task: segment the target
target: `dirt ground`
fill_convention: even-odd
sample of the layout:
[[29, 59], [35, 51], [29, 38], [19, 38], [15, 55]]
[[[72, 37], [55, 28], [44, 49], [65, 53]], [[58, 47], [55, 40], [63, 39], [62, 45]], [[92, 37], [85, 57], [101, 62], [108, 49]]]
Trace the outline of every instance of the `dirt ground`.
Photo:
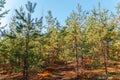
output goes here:
[[[31, 72], [29, 75], [29, 80], [75, 80], [76, 75], [75, 74], [75, 65], [77, 64], [73, 63], [68, 63], [70, 64], [61, 64], [57, 65], [59, 64], [49, 66], [46, 68], [41, 72], [37, 71], [39, 72]], [[104, 80], [105, 76], [104, 72], [104, 68], [102, 69], [96, 69], [82, 70], [83, 71], [82, 73], [80, 68], [79, 69], [79, 73], [78, 77], [79, 79], [76, 80], [78, 80]], [[120, 62], [112, 62], [114, 61], [108, 63], [114, 65], [110, 67], [108, 67], [109, 76], [109, 80], [120, 80]], [[5, 71], [1, 70], [0, 73], [0, 80], [23, 80], [22, 77], [22, 73], [15, 73], [9, 74]]]

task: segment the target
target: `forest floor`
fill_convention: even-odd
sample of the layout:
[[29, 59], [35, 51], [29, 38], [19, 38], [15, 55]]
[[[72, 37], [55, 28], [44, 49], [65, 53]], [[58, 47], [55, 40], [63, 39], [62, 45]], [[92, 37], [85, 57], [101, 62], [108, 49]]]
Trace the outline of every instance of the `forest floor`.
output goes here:
[[[41, 72], [30, 72], [29, 76], [29, 80], [75, 80], [75, 65], [77, 64], [73, 63], [68, 63], [70, 64], [60, 64], [52, 65], [47, 67]], [[81, 74], [78, 74], [80, 75], [78, 77], [80, 78], [77, 80], [104, 80], [105, 75], [104, 72], [104, 68], [99, 68], [101, 69], [91, 69], [83, 70], [84, 74], [83, 72], [82, 77]], [[110, 61], [109, 64], [113, 65], [108, 67], [109, 76], [109, 80], [120, 80], [120, 62], [112, 61]], [[0, 80], [22, 80], [21, 77], [22, 77], [22, 73], [16, 73], [8, 74], [7, 71], [0, 70]], [[80, 73], [81, 73], [81, 69], [79, 67], [79, 73]]]

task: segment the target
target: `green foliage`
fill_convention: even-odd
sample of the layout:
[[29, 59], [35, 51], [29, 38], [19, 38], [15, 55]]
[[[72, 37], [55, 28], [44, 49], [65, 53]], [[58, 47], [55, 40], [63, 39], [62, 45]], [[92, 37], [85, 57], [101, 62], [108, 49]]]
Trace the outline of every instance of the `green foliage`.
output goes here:
[[[8, 14], [9, 10], [3, 11], [1, 10], [3, 9], [5, 4], [5, 0], [0, 0], [0, 21], [2, 17], [3, 18], [5, 14]], [[3, 36], [5, 36], [5, 30], [1, 30], [5, 28], [3, 27], [6, 27], [6, 25], [0, 27], [0, 38]], [[0, 24], [1, 25], [1, 21]]]
[[[36, 6], [36, 3], [32, 4], [31, 2], [27, 2], [29, 3], [24, 6], [26, 6], [26, 10], [22, 7], [18, 8], [20, 9], [15, 10], [16, 13], [13, 17], [10, 23], [9, 28], [10, 30], [4, 32], [5, 36], [2, 36], [4, 37], [0, 39], [0, 63], [5, 64], [9, 63], [10, 65], [11, 63], [11, 69], [16, 72], [22, 72], [23, 69], [22, 69], [25, 65], [24, 61], [26, 58], [28, 69], [29, 71], [36, 70], [41, 70], [52, 63], [53, 64], [60, 61], [71, 62], [75, 61], [76, 57], [75, 57], [77, 53], [77, 57], [78, 61], [82, 63], [82, 57], [84, 60], [84, 58], [93, 60], [91, 66], [96, 69], [99, 68], [103, 67], [103, 64], [104, 60], [103, 55], [106, 54], [106, 50], [108, 50], [108, 60], [119, 60], [120, 56], [120, 29], [118, 25], [119, 21], [117, 17], [119, 15], [114, 15], [113, 13], [109, 13], [109, 11], [104, 9], [102, 11], [100, 8], [100, 4], [98, 8], [99, 9], [94, 9], [88, 12], [83, 10], [82, 9], [80, 5], [78, 5], [77, 10], [78, 11], [73, 11], [68, 17], [65, 22], [65, 25], [61, 25], [57, 19], [58, 18], [54, 18], [51, 11], [48, 11], [48, 15], [45, 17], [46, 21], [44, 26], [43, 22], [44, 17], [37, 18], [33, 18], [33, 14]], [[4, 1], [0, 0], [0, 11], [1, 11], [6, 1], [2, 0]], [[6, 12], [0, 13], [0, 18], [1, 18], [9, 11], [4, 11]]]
[[0, 0], [0, 13], [1, 11], [0, 15], [0, 19], [3, 17], [5, 17], [3, 16], [9, 12], [9, 10], [7, 10], [3, 12], [1, 12], [2, 10], [3, 7], [4, 9], [4, 4], [6, 3], [5, 0]]

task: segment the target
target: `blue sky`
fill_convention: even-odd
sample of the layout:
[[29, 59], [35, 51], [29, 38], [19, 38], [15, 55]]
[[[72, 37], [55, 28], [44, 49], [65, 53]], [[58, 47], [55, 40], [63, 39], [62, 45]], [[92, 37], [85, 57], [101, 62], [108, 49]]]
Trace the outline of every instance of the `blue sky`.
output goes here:
[[[72, 11], [72, 10], [76, 10], [77, 4], [79, 3], [82, 7], [82, 9], [86, 10], [90, 10], [94, 8], [95, 6], [96, 8], [99, 1], [101, 2], [101, 7], [104, 8], [109, 9], [111, 11], [115, 12], [115, 7], [118, 2], [120, 2], [120, 0], [30, 0], [29, 1], [34, 2], [38, 3], [37, 4], [35, 12], [35, 16], [38, 17], [43, 16], [41, 15], [45, 16], [46, 15], [48, 10], [51, 10], [54, 17], [58, 17], [57, 18], [62, 25], [63, 25], [67, 17]], [[10, 0], [6, 0], [5, 9], [10, 10], [9, 14], [7, 14], [5, 18], [1, 19], [2, 25], [7, 24], [8, 24], [15, 12], [14, 11], [14, 10], [20, 8], [18, 7], [22, 6], [26, 7], [24, 5], [26, 4], [28, 0]]]

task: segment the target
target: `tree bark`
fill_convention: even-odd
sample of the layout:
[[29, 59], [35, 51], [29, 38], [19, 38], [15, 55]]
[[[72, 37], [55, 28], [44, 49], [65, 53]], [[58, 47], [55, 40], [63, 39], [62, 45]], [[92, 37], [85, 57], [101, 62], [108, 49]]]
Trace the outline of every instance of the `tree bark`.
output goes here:
[[28, 56], [29, 46], [29, 30], [27, 30], [25, 43], [25, 50], [24, 61], [23, 74], [23, 78], [24, 80], [28, 80], [28, 66], [29, 68], [28, 63], [28, 59], [27, 61]]
[[76, 80], [78, 79], [78, 59], [77, 46], [77, 40], [75, 35], [74, 40], [74, 50], [76, 61], [76, 69], [75, 67], [76, 73]]
[[104, 54], [104, 64], [106, 77], [105, 80], [108, 80], [108, 76], [107, 63], [107, 56], [109, 51], [108, 50], [108, 46], [107, 41], [102, 42], [104, 43], [104, 47], [103, 45], [104, 51], [103, 50]]

